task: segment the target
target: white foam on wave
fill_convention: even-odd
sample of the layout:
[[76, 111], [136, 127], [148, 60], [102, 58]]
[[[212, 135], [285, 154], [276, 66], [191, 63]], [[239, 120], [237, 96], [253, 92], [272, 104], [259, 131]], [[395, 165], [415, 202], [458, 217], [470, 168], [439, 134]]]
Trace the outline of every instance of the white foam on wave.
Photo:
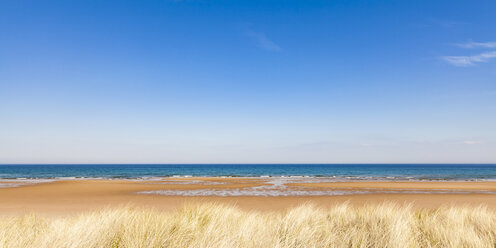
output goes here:
[[[121, 180], [131, 181], [146, 182], [151, 182], [149, 181], [153, 182], [160, 181], [164, 179], [164, 177], [139, 177], [141, 178], [136, 178], [120, 179]], [[119, 180], [118, 178], [117, 180]]]
[[0, 188], [7, 188], [18, 187], [23, 186], [36, 184], [43, 183], [53, 182], [56, 180], [50, 179], [32, 179], [22, 178], [18, 178], [16, 179], [0, 179]]

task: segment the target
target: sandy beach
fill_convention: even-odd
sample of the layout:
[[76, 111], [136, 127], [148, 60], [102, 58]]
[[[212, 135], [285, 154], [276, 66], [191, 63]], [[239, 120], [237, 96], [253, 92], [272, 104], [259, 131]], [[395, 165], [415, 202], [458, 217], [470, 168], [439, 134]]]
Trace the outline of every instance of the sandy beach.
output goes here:
[[[279, 182], [275, 191], [274, 181], [270, 179], [236, 178], [166, 178], [158, 180], [67, 180], [20, 185], [13, 187], [0, 188], [0, 215], [14, 215], [34, 212], [43, 215], [65, 215], [100, 209], [106, 207], [114, 207], [128, 205], [153, 208], [159, 210], [172, 210], [187, 204], [193, 204], [207, 202], [215, 202], [235, 205], [245, 210], [268, 211], [285, 209], [307, 203], [311, 203], [321, 207], [330, 207], [347, 201], [352, 205], [376, 204], [384, 202], [392, 202], [400, 204], [411, 204], [415, 208], [432, 208], [441, 206], [464, 205], [486, 205], [492, 208], [496, 208], [496, 182], [400, 182], [382, 181], [360, 182], [301, 182], [289, 180], [281, 186]], [[263, 196], [243, 195], [243, 192], [251, 192], [263, 188], [271, 189], [260, 192], [282, 192], [299, 190], [300, 195], [275, 196]], [[207, 192], [204, 196], [185, 196], [174, 192]], [[209, 192], [238, 192], [236, 196], [229, 195], [225, 196], [213, 195]], [[323, 192], [329, 195], [304, 195], [306, 192]], [[335, 192], [344, 192], [344, 194], [330, 195]], [[166, 195], [172, 193], [177, 195]]]

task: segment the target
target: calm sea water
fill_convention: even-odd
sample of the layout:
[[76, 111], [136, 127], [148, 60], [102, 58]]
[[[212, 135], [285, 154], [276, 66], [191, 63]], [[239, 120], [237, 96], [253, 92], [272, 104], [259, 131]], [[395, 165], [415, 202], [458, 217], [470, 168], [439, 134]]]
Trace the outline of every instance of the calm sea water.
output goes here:
[[81, 178], [138, 178], [184, 176], [217, 176], [258, 177], [273, 176], [271, 177], [292, 176], [329, 177], [346, 180], [456, 180], [496, 180], [496, 164], [62, 164], [39, 164], [7, 165], [0, 165], [0, 178], [70, 178], [74, 177]]

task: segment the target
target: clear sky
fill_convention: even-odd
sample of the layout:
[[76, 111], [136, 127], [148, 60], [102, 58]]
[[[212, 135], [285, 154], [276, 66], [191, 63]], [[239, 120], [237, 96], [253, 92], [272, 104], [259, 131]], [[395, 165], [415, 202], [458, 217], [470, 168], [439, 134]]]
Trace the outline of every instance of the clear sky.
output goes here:
[[248, 0], [213, 1], [205, 0], [109, 1], [43, 1], [1, 0], [0, 5], [0, 163], [303, 163], [382, 163], [464, 162], [496, 163], [496, 1], [439, 0], [403, 1], [268, 1]]

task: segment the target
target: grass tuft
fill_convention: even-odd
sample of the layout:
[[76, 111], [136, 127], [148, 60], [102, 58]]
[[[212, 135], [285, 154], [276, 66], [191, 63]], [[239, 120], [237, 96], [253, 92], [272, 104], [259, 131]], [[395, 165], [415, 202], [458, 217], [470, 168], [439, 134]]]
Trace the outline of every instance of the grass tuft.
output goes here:
[[34, 215], [0, 218], [0, 247], [85, 247], [208, 247], [217, 248], [230, 247], [384, 247], [496, 247], [496, 213], [484, 207], [458, 207], [414, 210], [409, 207], [402, 207], [392, 204], [373, 205], [361, 207], [352, 207], [345, 204], [326, 209], [321, 209], [311, 205], [303, 205], [286, 211], [261, 213], [243, 211], [234, 207], [214, 204], [193, 205], [171, 212], [161, 212], [147, 209], [126, 207], [82, 214], [78, 216], [59, 218], [44, 218]]

